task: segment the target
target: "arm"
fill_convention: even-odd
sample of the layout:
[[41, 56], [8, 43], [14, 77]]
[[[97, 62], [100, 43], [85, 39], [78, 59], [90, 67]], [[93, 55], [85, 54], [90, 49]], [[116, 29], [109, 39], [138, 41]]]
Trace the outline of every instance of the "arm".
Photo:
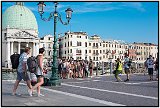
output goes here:
[[39, 67], [42, 71], [43, 69], [43, 64], [42, 66], [43, 62], [43, 56], [40, 56], [38, 57], [39, 61], [38, 59], [39, 63]]

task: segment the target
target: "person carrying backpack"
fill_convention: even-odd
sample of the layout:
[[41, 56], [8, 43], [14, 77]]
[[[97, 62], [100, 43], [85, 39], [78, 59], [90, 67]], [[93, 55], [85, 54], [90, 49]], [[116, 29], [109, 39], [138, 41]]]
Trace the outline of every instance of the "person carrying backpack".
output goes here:
[[127, 53], [125, 53], [124, 64], [124, 69], [127, 76], [127, 78], [128, 79], [124, 80], [124, 82], [129, 81], [130, 68], [130, 65], [128, 65], [129, 63], [129, 58]]
[[122, 81], [120, 77], [118, 76], [121, 72], [122, 74], [122, 63], [119, 58], [117, 58], [116, 63], [116, 68], [114, 72], [115, 76], [115, 78], [118, 80], [116, 82]]
[[147, 65], [148, 69], [148, 74], [150, 78], [150, 80], [153, 80], [153, 71], [154, 65], [154, 61], [151, 54], [150, 56], [149, 54], [149, 60], [148, 58], [147, 63], [148, 67]]
[[[29, 77], [29, 73], [27, 73], [27, 62], [28, 56], [30, 52], [31, 47], [30, 49], [30, 47], [26, 47], [24, 52], [20, 55], [19, 60], [19, 62], [17, 70], [17, 78], [15, 82], [13, 90], [12, 95], [17, 95], [16, 91], [21, 80], [24, 79], [22, 80], [26, 81], [27, 85], [29, 88], [30, 91], [32, 88], [31, 82]], [[33, 95], [29, 93], [30, 97], [31, 96]]]
[[37, 96], [45, 96], [41, 94], [40, 91], [40, 87], [44, 82], [44, 73], [43, 72], [45, 71], [44, 68], [43, 64], [44, 66], [43, 61], [43, 56], [45, 49], [44, 48], [40, 48], [39, 51], [39, 53], [37, 57], [37, 61], [38, 67], [36, 72], [35, 72], [38, 82], [35, 86], [31, 87], [33, 88], [27, 91], [31, 94], [32, 94], [33, 90], [37, 88]]

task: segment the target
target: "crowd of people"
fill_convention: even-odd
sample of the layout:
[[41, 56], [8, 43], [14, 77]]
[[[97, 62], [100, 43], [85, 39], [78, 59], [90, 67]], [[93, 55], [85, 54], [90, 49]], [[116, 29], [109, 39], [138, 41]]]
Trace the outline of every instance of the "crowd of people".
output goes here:
[[92, 77], [93, 71], [94, 66], [92, 60], [89, 61], [85, 60], [77, 60], [69, 59], [71, 60], [63, 59], [58, 59], [58, 71], [60, 78], [64, 79], [69, 78], [81, 78]]

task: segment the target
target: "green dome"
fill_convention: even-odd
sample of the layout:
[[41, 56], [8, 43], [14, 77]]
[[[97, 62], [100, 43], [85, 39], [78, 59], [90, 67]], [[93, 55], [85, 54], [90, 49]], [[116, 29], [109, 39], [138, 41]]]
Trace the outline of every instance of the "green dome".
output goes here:
[[24, 29], [22, 30], [26, 29], [30, 29], [34, 30], [33, 29], [38, 31], [38, 28], [36, 19], [34, 15], [29, 9], [22, 5], [16, 5], [9, 7], [4, 13], [2, 17], [2, 28], [4, 29], [8, 27], [9, 25], [9, 28], [13, 28]]

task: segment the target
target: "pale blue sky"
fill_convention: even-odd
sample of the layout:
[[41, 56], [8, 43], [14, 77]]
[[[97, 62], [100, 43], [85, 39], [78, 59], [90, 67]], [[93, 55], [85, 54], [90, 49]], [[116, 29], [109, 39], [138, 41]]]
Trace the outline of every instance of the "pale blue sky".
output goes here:
[[[158, 2], [59, 2], [58, 8], [58, 12], [62, 15], [62, 19], [66, 22], [65, 16], [65, 12], [63, 11], [69, 7], [73, 9], [72, 19], [71, 20], [70, 25], [66, 26], [62, 25], [59, 21], [57, 27], [57, 34], [62, 33], [63, 33], [70, 30], [73, 32], [83, 31], [88, 33], [89, 37], [95, 34], [101, 36], [101, 38], [105, 40], [108, 39], [124, 40], [124, 41], [132, 43], [133, 42], [148, 42], [158, 44]], [[49, 34], [53, 35], [53, 19], [49, 22], [45, 22], [40, 19], [40, 16], [38, 12], [38, 8], [37, 3], [39, 2], [24, 2], [25, 6], [32, 10], [32, 11], [36, 17], [38, 25], [39, 35], [39, 37], [43, 37], [45, 35]], [[45, 14], [46, 18], [48, 16], [50, 12], [54, 11], [54, 4], [51, 2], [45, 2], [46, 4], [45, 10]], [[10, 6], [14, 5], [16, 3], [14, 2], [2, 2], [2, 13]]]

